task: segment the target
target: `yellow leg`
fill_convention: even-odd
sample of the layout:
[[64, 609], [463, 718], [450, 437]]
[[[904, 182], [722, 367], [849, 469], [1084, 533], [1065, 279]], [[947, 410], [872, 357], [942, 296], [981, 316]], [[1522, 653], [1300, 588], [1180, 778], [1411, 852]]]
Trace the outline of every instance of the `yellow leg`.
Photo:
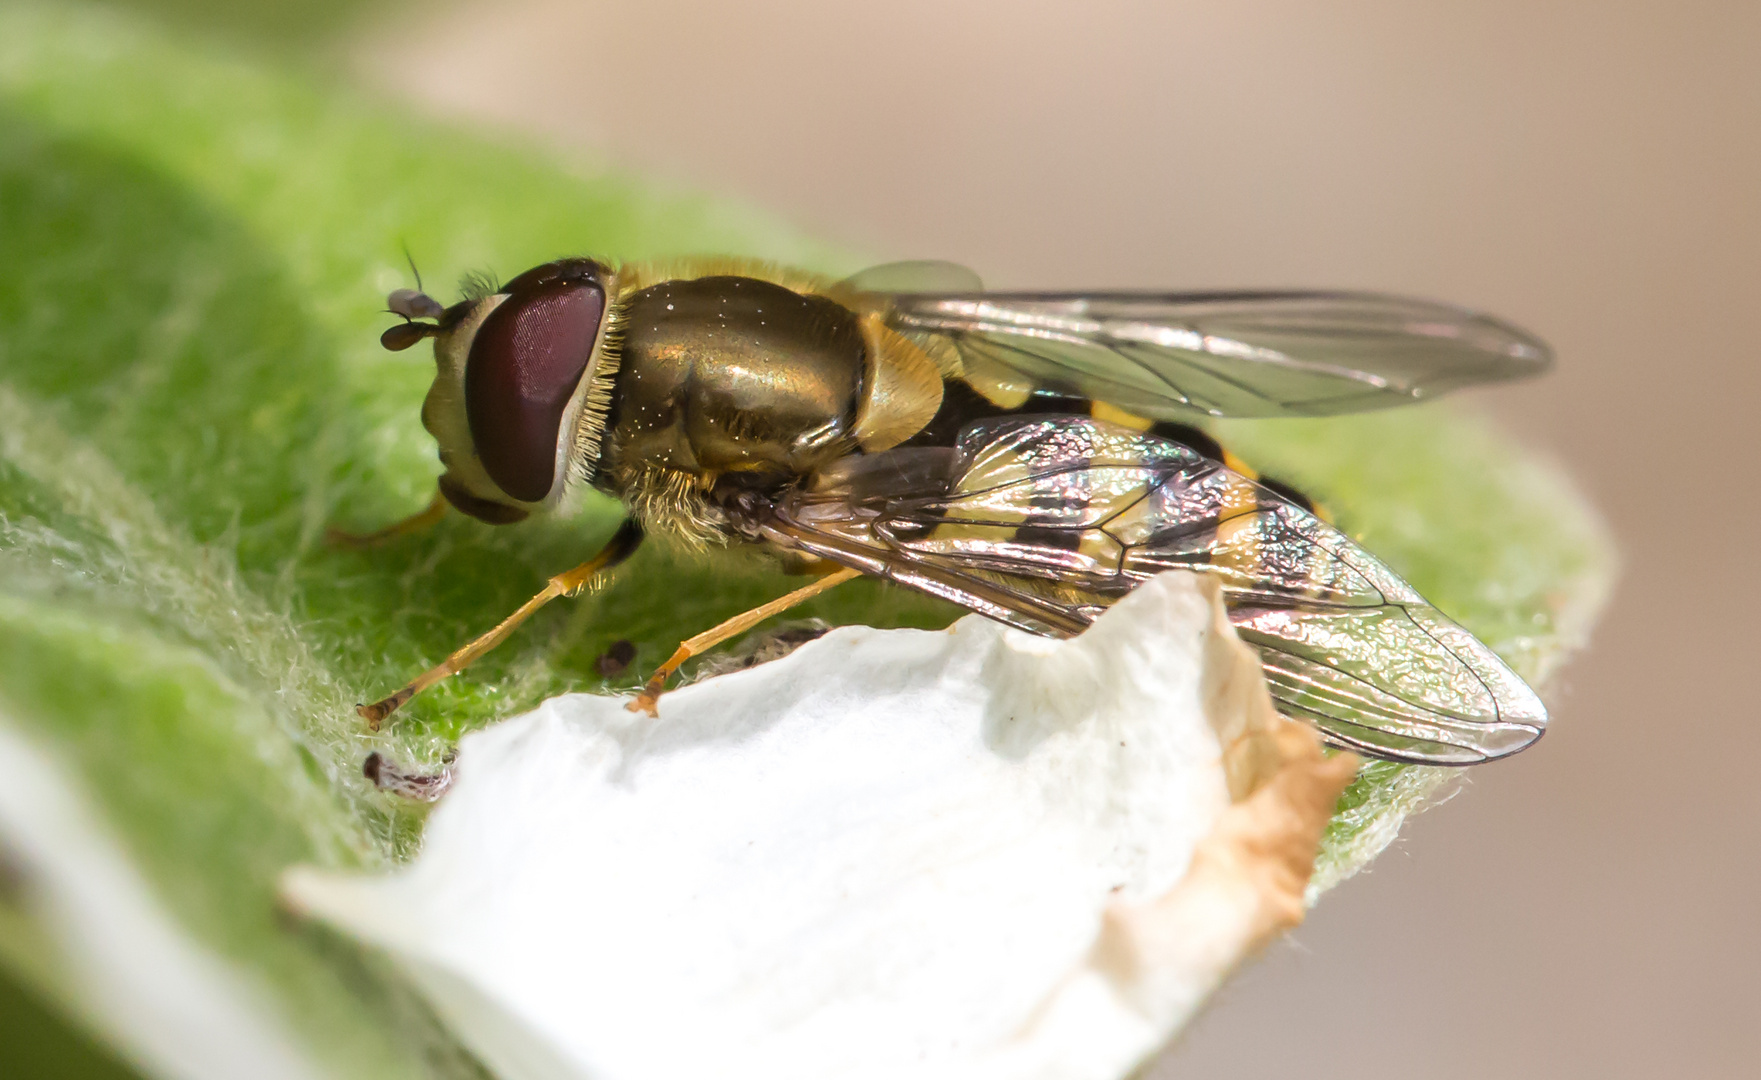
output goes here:
[[671, 657], [655, 671], [640, 693], [627, 707], [630, 711], [646, 712], [651, 717], [658, 717], [657, 701], [668, 678], [687, 660], [749, 629], [772, 616], [781, 613], [834, 586], [861, 576], [861, 571], [847, 568], [826, 576], [815, 582], [771, 602], [736, 616], [683, 642]]
[[332, 526], [326, 529], [325, 537], [328, 544], [333, 547], [352, 549], [370, 548], [400, 537], [423, 530], [439, 522], [445, 516], [449, 505], [440, 493], [436, 492], [429, 505], [418, 513], [374, 532], [361, 534], [348, 532]]
[[541, 607], [557, 597], [576, 594], [588, 585], [598, 574], [620, 562], [635, 550], [643, 536], [641, 528], [633, 521], [626, 521], [604, 548], [591, 559], [565, 573], [551, 578], [544, 589], [491, 630], [450, 655], [444, 662], [424, 673], [393, 694], [372, 704], [357, 706], [357, 712], [367, 720], [370, 728], [377, 731], [383, 720], [417, 694], [438, 682], [459, 672], [499, 644]]

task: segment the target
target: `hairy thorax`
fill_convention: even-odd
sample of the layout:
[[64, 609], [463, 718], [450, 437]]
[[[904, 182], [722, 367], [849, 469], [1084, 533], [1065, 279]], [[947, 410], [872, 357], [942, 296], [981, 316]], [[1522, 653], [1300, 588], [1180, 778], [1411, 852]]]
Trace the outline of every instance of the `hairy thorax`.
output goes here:
[[714, 494], [721, 488], [779, 488], [852, 451], [867, 352], [856, 314], [842, 304], [754, 278], [721, 276], [660, 282], [631, 296], [626, 309], [618, 391], [613, 401], [600, 484], [618, 494], [652, 532], [675, 534], [696, 543], [726, 543], [726, 528]]

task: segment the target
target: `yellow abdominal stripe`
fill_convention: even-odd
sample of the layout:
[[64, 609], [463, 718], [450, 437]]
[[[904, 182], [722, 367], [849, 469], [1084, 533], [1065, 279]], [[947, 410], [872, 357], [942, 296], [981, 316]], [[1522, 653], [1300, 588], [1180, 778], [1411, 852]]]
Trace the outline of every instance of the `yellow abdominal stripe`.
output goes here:
[[1225, 452], [1225, 466], [1244, 476], [1229, 476], [1225, 481], [1225, 495], [1210, 560], [1212, 564], [1226, 567], [1246, 577], [1257, 577], [1260, 564], [1258, 536], [1259, 517], [1255, 512], [1259, 506], [1258, 489], [1250, 480], [1242, 478], [1250, 474], [1228, 461], [1234, 456]]
[[[1211, 559], [1213, 565], [1222, 565], [1247, 576], [1257, 576], [1260, 560], [1258, 536], [1260, 518], [1254, 513], [1259, 507], [1258, 491], [1253, 482], [1260, 480], [1259, 471], [1225, 448], [1221, 459], [1224, 466], [1239, 476], [1226, 478], [1225, 496]], [[1096, 401], [1090, 404], [1090, 415], [1095, 419], [1146, 433], [1155, 425], [1153, 420], [1141, 417], [1104, 402]]]
[[1141, 417], [1101, 401], [1093, 401], [1090, 405], [1091, 418], [1146, 433], [1154, 424], [1153, 420]]
[[[996, 489], [1028, 479], [1024, 461], [1016, 454], [998, 453], [958, 480], [955, 500], [931, 534], [934, 542], [952, 549], [1027, 541], [1022, 530], [1056, 520], [1024, 499], [995, 498]], [[1209, 564], [1248, 581], [1261, 576], [1263, 514], [1259, 471], [1231, 451], [1223, 449], [1221, 464], [1228, 470], [1211, 481], [1220, 484], [1222, 496]], [[1100, 528], [1083, 529], [1071, 547], [1094, 570], [1106, 573], [1118, 569], [1124, 552], [1117, 541]], [[1122, 491], [1108, 491], [1105, 497], [1120, 509], [1118, 518], [1103, 512], [1090, 515], [1134, 535], [1141, 527], [1135, 517], [1149, 511], [1147, 483]], [[1150, 432], [1157, 422], [1099, 400], [1088, 403], [1089, 416], [1097, 420], [1139, 432]], [[985, 371], [976, 383], [995, 404], [1000, 397], [1025, 401], [1028, 395], [1022, 387], [984, 379]], [[961, 492], [993, 492], [968, 501], [958, 499]], [[1313, 512], [1325, 522], [1332, 519], [1318, 504]], [[1030, 543], [1046, 543], [1044, 533], [1035, 535]]]
[[[1155, 425], [1153, 420], [1141, 417], [1104, 402], [1095, 401], [1090, 404], [1090, 416], [1098, 420], [1143, 432], [1149, 431]], [[1225, 447], [1222, 452], [1222, 463], [1229, 469], [1252, 481], [1258, 482], [1263, 479], [1262, 474], [1251, 465]], [[1314, 515], [1328, 524], [1334, 524], [1334, 519], [1325, 506], [1311, 499], [1311, 508]]]
[[[1000, 453], [960, 479], [955, 500], [931, 534], [933, 543], [956, 549], [976, 543], [991, 544], [1028, 543], [1067, 550], [1087, 563], [1085, 570], [1108, 574], [1118, 572], [1124, 552], [1118, 541], [1098, 527], [1074, 531], [1073, 545], [1049, 543], [1044, 532], [1029, 538], [1022, 530], [1055, 524], [1059, 517], [1032, 505], [1029, 499], [995, 498], [997, 488], [1026, 480], [1029, 472], [1020, 454]], [[1095, 495], [1126, 514], [1143, 507], [1150, 483], [1146, 480], [1123, 490], [1109, 490]], [[1115, 514], [1090, 502], [1088, 519], [1111, 520]], [[977, 493], [971, 501], [957, 499], [961, 490]], [[1062, 530], [1055, 530], [1054, 536], [1070, 536]]]
[[1260, 479], [1260, 473], [1250, 465], [1241, 459], [1231, 451], [1224, 449], [1223, 454], [1223, 463], [1226, 467], [1250, 480], [1256, 481]]

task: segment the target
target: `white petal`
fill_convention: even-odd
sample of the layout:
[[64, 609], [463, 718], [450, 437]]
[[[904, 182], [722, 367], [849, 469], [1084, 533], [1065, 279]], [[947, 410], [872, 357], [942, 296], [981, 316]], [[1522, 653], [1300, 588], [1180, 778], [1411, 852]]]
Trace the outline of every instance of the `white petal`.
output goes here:
[[[292, 903], [393, 953], [466, 1042], [508, 1080], [571, 1077], [1115, 1077], [1150, 1055], [1268, 926], [1259, 893], [1220, 847], [1205, 881], [1178, 888], [1201, 842], [1252, 801], [1234, 804], [1279, 767], [1290, 726], [1275, 718], [1250, 653], [1229, 630], [1212, 584], [1171, 573], [1139, 589], [1074, 641], [1052, 642], [971, 616], [943, 633], [842, 628], [774, 663], [688, 687], [663, 697], [659, 722], [625, 711], [622, 698], [570, 695], [464, 740], [455, 785], [429, 822], [422, 854], [408, 869], [380, 879], [293, 871], [285, 884]], [[1319, 809], [1290, 903], [1296, 911], [1328, 800]], [[1298, 752], [1321, 760], [1310, 735], [1297, 731]]]

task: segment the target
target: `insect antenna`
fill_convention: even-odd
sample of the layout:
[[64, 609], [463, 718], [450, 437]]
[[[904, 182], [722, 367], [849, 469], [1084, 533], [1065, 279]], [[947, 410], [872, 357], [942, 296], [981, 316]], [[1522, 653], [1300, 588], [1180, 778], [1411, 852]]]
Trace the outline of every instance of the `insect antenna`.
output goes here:
[[412, 346], [424, 338], [439, 333], [438, 322], [422, 322], [417, 319], [440, 319], [444, 313], [444, 306], [424, 292], [421, 276], [407, 245], [401, 247], [416, 281], [416, 289], [400, 288], [393, 291], [387, 297], [387, 311], [404, 319], [404, 324], [387, 329], [381, 336], [381, 345], [389, 351], [401, 351]]
[[426, 293], [419, 269], [415, 263], [407, 241], [400, 241], [400, 246], [415, 279], [417, 293]]

